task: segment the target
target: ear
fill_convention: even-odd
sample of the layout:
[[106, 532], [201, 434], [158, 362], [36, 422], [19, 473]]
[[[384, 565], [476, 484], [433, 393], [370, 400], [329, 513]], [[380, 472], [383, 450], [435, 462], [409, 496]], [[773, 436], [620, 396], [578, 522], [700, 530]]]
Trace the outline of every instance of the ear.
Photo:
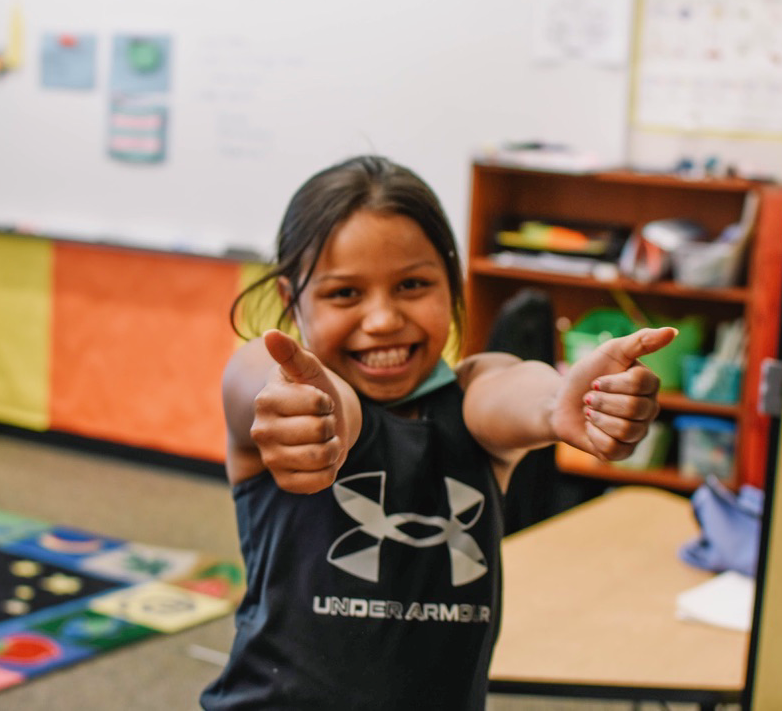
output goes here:
[[284, 307], [288, 307], [292, 298], [292, 291], [289, 279], [281, 276], [277, 279], [276, 286], [278, 294], [283, 303]]
[[[286, 277], [281, 276], [277, 280], [276, 284], [277, 292], [283, 304], [284, 308], [288, 309], [293, 297], [290, 280]], [[289, 312], [293, 323], [296, 324], [295, 309]]]

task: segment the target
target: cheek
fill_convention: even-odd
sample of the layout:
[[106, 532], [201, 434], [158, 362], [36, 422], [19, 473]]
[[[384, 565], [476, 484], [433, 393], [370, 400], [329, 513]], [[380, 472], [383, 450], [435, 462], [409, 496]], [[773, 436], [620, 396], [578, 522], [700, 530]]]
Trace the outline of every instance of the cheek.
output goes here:
[[451, 308], [449, 300], [441, 300], [436, 303], [432, 303], [422, 315], [423, 322], [426, 326], [428, 332], [433, 341], [444, 346], [449, 336], [451, 324]]
[[302, 333], [306, 346], [319, 357], [323, 357], [335, 351], [339, 350], [346, 336], [350, 330], [345, 320], [325, 311], [315, 309], [309, 313], [303, 310], [301, 314], [301, 321], [305, 326]]

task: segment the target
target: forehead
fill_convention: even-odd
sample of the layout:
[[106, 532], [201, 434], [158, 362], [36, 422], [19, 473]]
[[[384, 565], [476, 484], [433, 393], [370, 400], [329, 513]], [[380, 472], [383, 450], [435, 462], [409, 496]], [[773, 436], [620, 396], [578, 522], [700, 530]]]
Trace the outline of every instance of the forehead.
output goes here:
[[372, 270], [400, 269], [415, 264], [428, 264], [445, 269], [444, 261], [419, 224], [414, 220], [403, 215], [381, 213], [363, 210], [355, 213], [337, 228], [327, 240], [315, 268], [316, 272], [363, 266]]

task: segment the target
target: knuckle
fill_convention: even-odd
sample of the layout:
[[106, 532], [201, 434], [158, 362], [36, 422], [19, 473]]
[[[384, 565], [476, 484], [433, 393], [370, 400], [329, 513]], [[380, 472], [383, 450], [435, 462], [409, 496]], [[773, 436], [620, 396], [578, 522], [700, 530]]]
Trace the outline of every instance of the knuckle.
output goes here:
[[652, 370], [647, 367], [643, 367], [638, 369], [637, 379], [635, 383], [636, 387], [643, 392], [652, 393], [657, 391], [660, 383], [660, 379]]
[[284, 491], [291, 493], [302, 493], [302, 481], [300, 481], [301, 477], [295, 473], [281, 472], [276, 472], [272, 471], [272, 475], [278, 487]]
[[627, 441], [631, 436], [633, 431], [633, 427], [631, 422], [627, 420], [619, 420], [620, 423], [618, 429], [619, 430], [617, 438], [623, 441]]
[[254, 398], [254, 408], [256, 412], [265, 411], [269, 409], [270, 405], [271, 399], [268, 388], [263, 388]]
[[656, 401], [646, 398], [645, 398], [639, 402], [635, 409], [634, 419], [641, 422], [648, 422], [654, 420], [659, 413], [660, 408]]
[[330, 441], [320, 445], [308, 448], [307, 453], [308, 464], [313, 471], [331, 467], [334, 463], [336, 459], [335, 447]]
[[648, 433], [649, 429], [646, 424], [642, 424], [637, 428], [635, 436], [633, 440], [636, 444], [640, 442], [645, 438]]
[[634, 424], [628, 420], [618, 419], [613, 429], [612, 434], [615, 440], [618, 440], [619, 443], [628, 442], [633, 440]]
[[298, 471], [273, 474], [276, 483], [279, 488], [289, 493], [298, 494], [313, 494], [332, 486], [336, 478], [336, 471], [327, 470], [319, 471], [320, 472], [298, 472]]
[[303, 396], [302, 404], [311, 414], [318, 415], [325, 415], [330, 413], [332, 409], [331, 404], [331, 398], [326, 393], [315, 386], [308, 384], [300, 384], [302, 396]]
[[609, 461], [618, 461], [628, 458], [635, 448], [631, 445], [617, 443], [608, 449], [610, 450], [604, 454]]
[[634, 398], [628, 398], [626, 409], [629, 419], [638, 420], [645, 418], [648, 412], [648, 407], [644, 399]]
[[270, 440], [270, 434], [269, 429], [265, 423], [256, 421], [251, 427], [250, 434], [252, 440], [258, 444], [264, 444]]
[[324, 446], [311, 446], [306, 449], [306, 465], [309, 470], [313, 471], [322, 467], [325, 461], [324, 450]]
[[275, 478], [282, 475], [281, 472], [284, 472], [283, 462], [279, 455], [273, 451], [262, 450], [262, 457], [265, 468], [271, 472]]
[[636, 424], [627, 429], [629, 430], [624, 440], [626, 442], [633, 443], [634, 447], [646, 436], [647, 428], [644, 424]]
[[333, 417], [329, 416], [325, 416], [319, 419], [317, 435], [322, 442], [327, 442], [334, 436], [335, 430], [335, 422]]
[[319, 395], [318, 410], [320, 414], [325, 415], [331, 414], [334, 410], [334, 402], [332, 398], [326, 393], [320, 390], [318, 391]]
[[329, 467], [320, 474], [315, 477], [314, 483], [317, 487], [318, 491], [325, 489], [333, 485], [336, 479], [337, 471], [335, 467]]
[[642, 387], [647, 377], [647, 373], [650, 373], [647, 368], [641, 366], [630, 368], [627, 372], [627, 376], [631, 387], [636, 390]]

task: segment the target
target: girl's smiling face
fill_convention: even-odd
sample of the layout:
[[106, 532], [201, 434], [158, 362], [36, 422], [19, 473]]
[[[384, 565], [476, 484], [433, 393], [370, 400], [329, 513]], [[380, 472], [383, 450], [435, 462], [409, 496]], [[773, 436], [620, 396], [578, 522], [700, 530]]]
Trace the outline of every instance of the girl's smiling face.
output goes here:
[[[305, 346], [324, 363], [364, 395], [377, 401], [390, 402], [409, 394], [429, 375], [437, 363], [448, 338], [451, 319], [451, 297], [447, 273], [443, 260], [416, 221], [405, 216], [360, 210], [335, 230], [326, 242], [309, 281], [301, 294], [294, 315]], [[281, 292], [286, 299], [289, 292], [285, 279], [280, 279]]]

